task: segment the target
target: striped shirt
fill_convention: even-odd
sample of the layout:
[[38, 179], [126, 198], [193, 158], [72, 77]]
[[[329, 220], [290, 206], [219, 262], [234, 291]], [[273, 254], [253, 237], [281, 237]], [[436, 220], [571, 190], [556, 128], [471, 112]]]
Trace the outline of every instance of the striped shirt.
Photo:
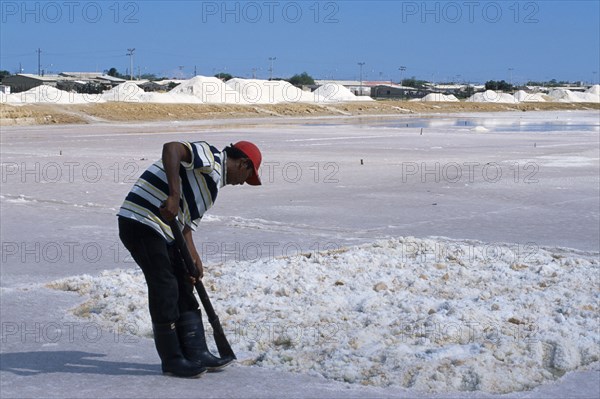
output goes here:
[[[190, 163], [181, 162], [179, 173], [181, 182], [178, 220], [188, 226], [195, 231], [205, 212], [212, 207], [217, 197], [218, 191], [224, 184], [224, 166], [226, 154], [205, 142], [182, 142], [189, 150], [192, 158]], [[142, 174], [126, 197], [117, 215], [123, 217], [135, 220], [151, 227], [159, 233], [170, 243], [174, 239], [169, 225], [161, 219], [159, 209], [162, 203], [168, 198], [169, 192], [168, 183], [162, 160], [159, 160], [153, 164]]]

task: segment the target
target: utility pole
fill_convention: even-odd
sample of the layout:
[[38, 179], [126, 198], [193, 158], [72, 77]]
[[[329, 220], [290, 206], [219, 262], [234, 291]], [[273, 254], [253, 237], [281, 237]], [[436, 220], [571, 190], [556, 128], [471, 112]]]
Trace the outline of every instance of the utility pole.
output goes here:
[[273, 61], [276, 60], [276, 57], [269, 57], [268, 59], [270, 62], [270, 70], [269, 68], [270, 74], [270, 79], [268, 80], [272, 80], [273, 76]]
[[363, 83], [362, 79], [363, 79], [362, 75], [363, 71], [363, 67], [365, 64], [365, 62], [358, 62], [358, 64], [360, 67], [360, 91], [359, 95], [363, 96], [362, 95], [363, 91]]
[[255, 67], [253, 68], [252, 69], [252, 79], [256, 79], [256, 74], [257, 68]]
[[194, 69], [194, 76], [197, 76], [197, 69], [195, 64]]
[[134, 75], [133, 68], [133, 57], [135, 49], [136, 48], [129, 48], [127, 49], [128, 53], [126, 55], [130, 57], [130, 71], [129, 69], [130, 75], [130, 80], [133, 80], [133, 73]]
[[514, 69], [515, 68], [508, 68], [509, 72], [509, 80], [511, 88], [512, 90], [512, 73]]
[[406, 71], [406, 67], [405, 66], [401, 66], [398, 68], [400, 71], [400, 83], [399, 81], [400, 86], [402, 86], [403, 76], [403, 72]]
[[36, 51], [38, 54], [38, 76], [41, 76], [41, 50], [39, 47], [37, 51]]

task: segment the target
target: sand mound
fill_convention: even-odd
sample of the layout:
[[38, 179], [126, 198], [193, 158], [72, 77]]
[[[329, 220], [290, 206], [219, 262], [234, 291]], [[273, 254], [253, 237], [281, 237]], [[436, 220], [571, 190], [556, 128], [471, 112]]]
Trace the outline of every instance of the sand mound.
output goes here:
[[140, 102], [145, 103], [151, 103], [174, 104], [199, 104], [203, 103], [201, 99], [195, 96], [186, 94], [163, 93], [151, 92], [147, 92], [139, 95]]

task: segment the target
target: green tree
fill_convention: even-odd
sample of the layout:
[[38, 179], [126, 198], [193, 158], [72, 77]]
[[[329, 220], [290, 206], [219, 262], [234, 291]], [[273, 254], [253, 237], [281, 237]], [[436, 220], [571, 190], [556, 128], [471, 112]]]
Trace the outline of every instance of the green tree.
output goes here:
[[401, 85], [416, 88], [423, 88], [429, 82], [422, 80], [420, 80], [416, 79], [413, 75], [413, 77], [405, 79], [402, 80]]
[[117, 69], [113, 67], [106, 72], [107, 75], [112, 76], [118, 78], [125, 79], [129, 80], [129, 76], [121, 75], [123, 74], [119, 73]]
[[0, 70], [0, 82], [6, 77], [11, 75], [12, 74], [8, 71], [4, 70]]
[[293, 75], [290, 79], [286, 80], [291, 84], [299, 87], [305, 85], [315, 85], [315, 82], [313, 78], [305, 72], [302, 72], [304, 73]]
[[215, 77], [224, 80], [222, 81], [227, 81], [233, 78], [232, 74], [221, 72], [213, 76]]
[[510, 84], [503, 80], [499, 81], [495, 81], [491, 80], [485, 83], [485, 89], [487, 90], [508, 91], [512, 91], [514, 87], [514, 86]]
[[155, 75], [156, 74], [151, 74], [147, 73], [146, 74], [142, 74], [140, 77], [140, 79], [151, 81], [153, 81], [162, 80]]

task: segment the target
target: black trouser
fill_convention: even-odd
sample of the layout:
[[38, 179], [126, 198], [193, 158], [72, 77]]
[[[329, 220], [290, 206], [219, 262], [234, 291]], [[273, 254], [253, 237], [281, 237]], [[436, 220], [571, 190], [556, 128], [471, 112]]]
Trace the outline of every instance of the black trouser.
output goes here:
[[124, 245], [129, 251], [135, 261], [142, 270], [144, 274], [148, 288], [149, 309], [151, 317], [153, 323], [171, 323], [177, 321], [180, 313], [196, 310], [200, 307], [194, 295], [194, 287], [188, 279], [180, 256], [175, 256], [176, 250], [174, 245], [170, 245], [160, 234], [150, 227], [131, 219], [119, 217], [119, 236]]

